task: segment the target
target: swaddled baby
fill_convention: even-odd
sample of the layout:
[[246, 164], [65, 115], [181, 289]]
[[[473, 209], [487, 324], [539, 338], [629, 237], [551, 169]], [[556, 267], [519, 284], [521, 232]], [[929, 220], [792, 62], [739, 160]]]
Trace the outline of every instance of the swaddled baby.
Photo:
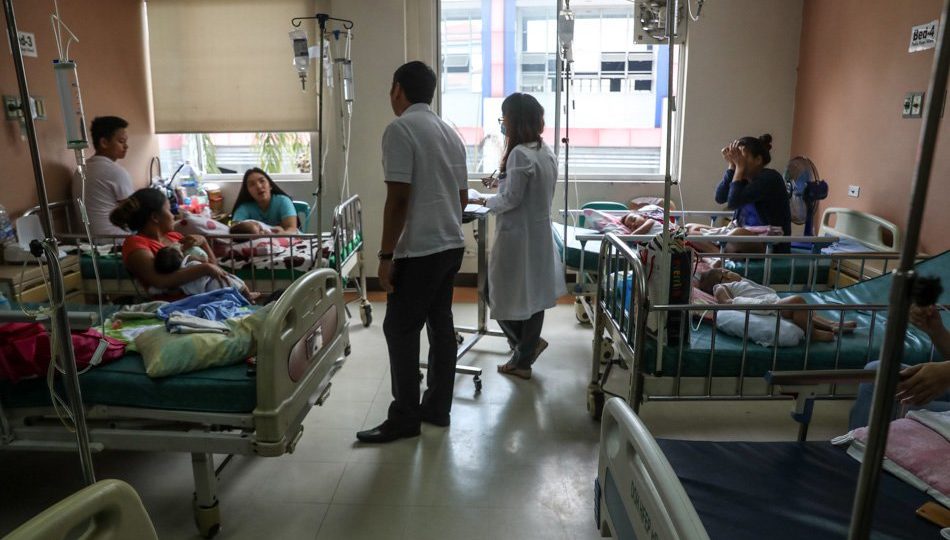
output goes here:
[[[159, 249], [155, 256], [155, 271], [164, 274], [171, 274], [183, 268], [208, 262], [208, 257], [204, 250], [199, 247], [193, 247], [183, 252], [180, 245], [176, 244]], [[219, 280], [209, 276], [204, 276], [184, 284], [179, 287], [185, 294], [190, 295], [198, 294], [229, 287], [234, 288], [250, 299], [252, 295], [243, 280], [228, 272], [227, 277], [228, 285], [222, 284]], [[164, 291], [150, 291], [151, 294], [160, 293]]]

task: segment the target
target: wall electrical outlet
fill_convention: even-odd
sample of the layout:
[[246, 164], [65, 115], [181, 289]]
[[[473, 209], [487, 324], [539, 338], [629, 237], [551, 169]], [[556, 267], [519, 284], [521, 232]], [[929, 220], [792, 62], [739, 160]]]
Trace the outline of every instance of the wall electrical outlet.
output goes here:
[[922, 118], [924, 94], [923, 92], [909, 92], [905, 95], [902, 107], [902, 118]]
[[848, 196], [854, 198], [858, 198], [860, 193], [860, 187], [856, 185], [849, 185], [848, 190]]

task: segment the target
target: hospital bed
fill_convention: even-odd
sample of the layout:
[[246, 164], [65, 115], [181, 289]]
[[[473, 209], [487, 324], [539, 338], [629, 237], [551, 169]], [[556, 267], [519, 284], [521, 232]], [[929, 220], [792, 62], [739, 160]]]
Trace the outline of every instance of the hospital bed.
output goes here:
[[[621, 395], [637, 410], [642, 402], [668, 400], [783, 399], [772, 386], [762, 382], [761, 377], [768, 371], [860, 368], [878, 356], [886, 324], [892, 273], [846, 287], [819, 292], [798, 292], [809, 304], [796, 306], [759, 305], [657, 304], [646, 294], [647, 278], [638, 254], [625, 238], [609, 234], [603, 242], [599, 261], [591, 377], [588, 394], [588, 409], [593, 417], [599, 418], [606, 395]], [[810, 325], [801, 344], [791, 347], [761, 346], [749, 338], [750, 312], [765, 309], [800, 310], [821, 315], [835, 322], [856, 321], [858, 326], [854, 332], [837, 337], [833, 342], [811, 342]], [[904, 362], [912, 365], [932, 360], [934, 353], [931, 342], [923, 332], [910, 326], [905, 336]], [[681, 324], [677, 330], [669, 330], [659, 346], [655, 332], [647, 331], [647, 320], [653, 315], [662, 319], [675, 312], [692, 326]], [[950, 279], [950, 251], [917, 264], [918, 273]], [[720, 312], [740, 312], [744, 318], [742, 337], [730, 336], [715, 328]], [[773, 255], [769, 257], [804, 257], [838, 266], [841, 259], [848, 260], [857, 254]], [[629, 378], [623, 391], [609, 391], [611, 373], [616, 366], [628, 369]], [[853, 397], [853, 389], [829, 384], [820, 394], [821, 398]], [[895, 258], [894, 254], [863, 254], [868, 260], [885, 261]], [[950, 304], [950, 292], [944, 292], [938, 304]], [[944, 320], [950, 324], [950, 315], [944, 313]], [[781, 319], [775, 316], [776, 332]]]
[[[314, 404], [322, 404], [329, 394], [330, 380], [350, 353], [341, 277], [332, 269], [317, 269], [298, 278], [272, 306], [257, 337], [256, 371], [252, 373], [244, 363], [155, 379], [146, 375], [141, 356], [133, 352], [112, 363], [91, 369], [79, 378], [92, 451], [126, 450], [182, 452], [191, 453], [195, 483], [194, 514], [200, 533], [208, 538], [221, 527], [217, 493], [217, 475], [231, 457], [224, 459], [216, 470], [214, 454], [274, 457], [292, 452], [303, 434], [302, 422]], [[51, 403], [45, 380], [0, 383], [0, 450], [42, 451], [49, 450], [76, 451], [75, 436], [62, 425]]]
[[[305, 234], [217, 235], [208, 237], [222, 267], [244, 280], [250, 290], [263, 293], [271, 293], [285, 288], [312, 269], [318, 267], [334, 268], [352, 286], [347, 289], [357, 293], [361, 323], [368, 327], [372, 321], [372, 307], [367, 298], [363, 247], [362, 204], [357, 194], [339, 204], [334, 210], [330, 234]], [[92, 238], [98, 252], [96, 259], [103, 294], [110, 299], [125, 297], [146, 298], [146, 292], [126, 270], [122, 261], [120, 242], [125, 236], [105, 235]], [[86, 236], [71, 232], [72, 204], [68, 200], [50, 204], [52, 210], [61, 211], [65, 215], [66, 233], [57, 235], [61, 242], [81, 251], [80, 264], [84, 290], [89, 294], [97, 290], [96, 270]], [[38, 207], [28, 211], [23, 215], [29, 215], [38, 211]]]
[[[860, 464], [840, 449], [827, 442], [721, 442], [654, 439], [641, 420], [622, 399], [609, 399], [602, 418], [600, 455], [595, 490], [595, 517], [602, 534], [621, 540], [647, 538], [695, 540], [794, 539], [846, 538], [851, 520], [856, 481]], [[931, 497], [886, 473], [881, 473], [877, 504], [874, 511], [874, 539], [939, 538], [940, 528], [914, 516], [915, 510]]]

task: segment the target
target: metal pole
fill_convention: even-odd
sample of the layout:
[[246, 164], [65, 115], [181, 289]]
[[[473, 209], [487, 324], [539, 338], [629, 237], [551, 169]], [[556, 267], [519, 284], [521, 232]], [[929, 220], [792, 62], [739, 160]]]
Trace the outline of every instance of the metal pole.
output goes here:
[[876, 378], [869, 434], [854, 501], [849, 540], [862, 540], [868, 538], [870, 534], [880, 471], [887, 439], [891, 411], [898, 378], [899, 366], [902, 355], [910, 302], [909, 295], [916, 276], [912, 269], [917, 249], [935, 150], [942, 106], [947, 86], [948, 69], [950, 69], [950, 38], [946, 28], [950, 10], [950, 0], [945, 0], [940, 21], [935, 53], [924, 111], [924, 117], [915, 169], [911, 203], [908, 214], [905, 241], [901, 254], [900, 267], [895, 273], [890, 295], [887, 326], [880, 356], [880, 364]]
[[[554, 129], [555, 133], [554, 142], [554, 153], [559, 163], [560, 149], [561, 117], [561, 94], [562, 72], [563, 67], [561, 62], [557, 62], [555, 85], [555, 106]], [[559, 20], [560, 14], [563, 9], [563, 0], [557, 0], [556, 5], [556, 20]], [[558, 33], [555, 31], [554, 41], [556, 54], [560, 55], [560, 43]], [[564, 219], [567, 220], [567, 207], [565, 207], [565, 212]]]
[[[673, 98], [673, 45], [676, 29], [676, 12], [675, 8], [676, 0], [667, 0], [667, 20], [666, 27], [668, 54], [668, 63], [666, 132], [666, 141], [663, 208], [664, 214], [662, 236], [662, 246], [660, 266], [662, 270], [659, 276], [660, 288], [660, 303], [668, 303], [671, 267], [671, 253], [669, 223], [672, 188], [671, 166], [672, 162], [672, 122], [674, 105]], [[666, 336], [666, 316], [661, 316], [657, 326], [657, 343], [665, 343]], [[663, 347], [658, 347], [659, 352]]]
[[564, 226], [564, 248], [562, 251], [562, 260], [566, 265], [566, 258], [568, 251], [568, 223], [567, 214], [569, 207], [569, 154], [570, 142], [569, 137], [571, 100], [570, 102], [571, 79], [571, 67], [566, 55], [563, 61], [564, 71], [566, 72], [565, 85], [566, 98], [565, 109], [565, 137], [563, 137], [565, 161], [564, 203], [565, 207]]
[[66, 310], [63, 278], [57, 258], [58, 250], [53, 234], [53, 226], [41, 163], [36, 135], [29, 98], [29, 91], [21, 52], [17, 35], [17, 29], [12, 0], [3, 0], [8, 32], [17, 78], [21, 103], [20, 107], [30, 148], [38, 199], [41, 208], [40, 217], [46, 239], [42, 243], [45, 250], [51, 283], [52, 331], [57, 337], [57, 352], [65, 371], [64, 383], [76, 430], [76, 436], [84, 482], [88, 485], [95, 483], [95, 478], [89, 445], [89, 441], [70, 332], [69, 322]]
[[[324, 128], [324, 112], [325, 44], [327, 22], [329, 18], [329, 14], [316, 14], [320, 36], [319, 88], [318, 109], [318, 147], [317, 180], [316, 204], [317, 228], [318, 234], [322, 234], [322, 213], [323, 191], [323, 173], [324, 161], [323, 150]], [[322, 249], [318, 249], [318, 264], [322, 256]]]

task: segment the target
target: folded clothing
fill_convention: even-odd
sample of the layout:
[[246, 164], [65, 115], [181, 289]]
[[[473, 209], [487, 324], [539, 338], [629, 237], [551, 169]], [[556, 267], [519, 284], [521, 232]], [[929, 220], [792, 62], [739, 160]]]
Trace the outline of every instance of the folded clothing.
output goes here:
[[229, 318], [246, 315], [251, 312], [249, 308], [250, 304], [246, 298], [233, 288], [225, 288], [201, 294], [193, 295], [160, 307], [156, 312], [156, 316], [163, 320], [167, 320], [172, 313], [182, 313], [214, 321], [222, 321]]
[[210, 320], [194, 316], [179, 312], [175, 312], [170, 315], [166, 322], [165, 326], [168, 332], [174, 334], [203, 333], [216, 333], [225, 334], [229, 332], [229, 326], [223, 322]]
[[[49, 367], [51, 356], [51, 346], [48, 332], [41, 323], [9, 323], [0, 325], [0, 380], [8, 380], [15, 383], [20, 380], [38, 377], [45, 377]], [[98, 330], [91, 328], [82, 331], [72, 332], [72, 340], [77, 368], [81, 370], [88, 367], [103, 336]], [[104, 364], [121, 358], [125, 352], [125, 343], [105, 336], [108, 345], [99, 364]]]

